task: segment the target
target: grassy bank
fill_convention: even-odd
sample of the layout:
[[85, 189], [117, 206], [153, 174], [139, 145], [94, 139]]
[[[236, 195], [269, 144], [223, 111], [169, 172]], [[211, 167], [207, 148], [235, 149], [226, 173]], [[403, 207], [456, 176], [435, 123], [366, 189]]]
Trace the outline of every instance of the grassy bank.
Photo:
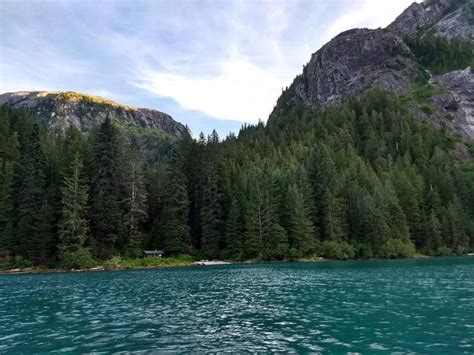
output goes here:
[[195, 260], [190, 256], [183, 256], [179, 257], [153, 258], [131, 258], [115, 257], [107, 261], [103, 264], [104, 268], [109, 269], [131, 269], [150, 268], [154, 268], [176, 266], [182, 266], [191, 265]]
[[196, 260], [190, 256], [186, 256], [162, 258], [126, 258], [117, 256], [105, 261], [95, 260], [93, 264], [88, 263], [87, 267], [67, 268], [60, 266], [62, 265], [42, 266], [31, 266], [25, 263], [19, 263], [14, 260], [4, 262], [0, 264], [0, 274], [23, 273], [65, 272], [72, 271], [76, 272], [85, 271], [97, 271], [120, 270], [138, 269], [157, 268], [168, 267], [187, 266], [192, 264]]
[[[43, 273], [66, 272], [91, 272], [119, 270], [148, 269], [171, 267], [189, 266], [195, 264], [199, 260], [194, 257], [187, 255], [178, 257], [152, 258], [128, 258], [117, 256], [105, 261], [98, 261], [92, 266], [77, 268], [49, 267], [45, 266], [24, 266], [14, 265], [10, 263], [0, 263], [0, 274], [20, 274]], [[332, 261], [379, 260], [384, 260], [384, 258], [370, 258], [360, 259], [356, 258], [346, 259], [330, 259], [317, 256], [312, 257], [286, 259], [272, 261], [259, 259], [243, 260], [236, 262], [244, 264], [278, 262], [311, 262]], [[432, 258], [430, 256], [417, 253], [411, 257], [391, 258], [390, 259], [413, 259]], [[230, 261], [232, 264], [236, 261]]]

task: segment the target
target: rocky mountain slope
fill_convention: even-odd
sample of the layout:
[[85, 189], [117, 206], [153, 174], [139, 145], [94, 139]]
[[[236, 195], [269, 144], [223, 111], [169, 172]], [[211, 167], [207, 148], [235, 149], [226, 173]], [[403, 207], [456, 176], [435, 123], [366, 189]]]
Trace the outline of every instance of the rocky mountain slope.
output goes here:
[[186, 129], [181, 123], [174, 120], [171, 116], [156, 110], [132, 107], [118, 104], [112, 101], [95, 96], [86, 95], [73, 92], [15, 92], [0, 95], [0, 105], [5, 104], [11, 107], [25, 109], [45, 123], [52, 132], [64, 132], [70, 125], [74, 125], [82, 131], [86, 131], [102, 121], [108, 116], [124, 127], [136, 127], [148, 130], [155, 130], [160, 131], [173, 138], [178, 138], [188, 133]]
[[369, 89], [378, 88], [409, 97], [414, 96], [419, 81], [424, 81], [425, 88], [433, 93], [422, 103], [410, 102], [408, 107], [412, 112], [436, 125], [454, 130], [467, 139], [474, 139], [474, 119], [473, 115], [474, 95], [474, 74], [469, 66], [459, 68], [455, 71], [432, 74], [426, 66], [421, 65], [413, 50], [407, 45], [405, 36], [421, 37], [429, 35], [449, 40], [460, 39], [468, 43], [473, 41], [474, 18], [474, 0], [431, 0], [423, 3], [414, 3], [408, 8], [391, 24], [385, 29], [354, 29], [341, 33], [312, 55], [310, 62], [304, 67], [303, 71], [283, 93], [269, 119], [276, 120], [288, 109], [299, 104], [309, 106], [324, 107], [341, 102], [345, 97], [358, 95]]
[[450, 39], [456, 37], [473, 40], [474, 38], [474, 0], [431, 0], [421, 3], [413, 3], [399, 16], [387, 27], [392, 31], [410, 34], [415, 34], [421, 31], [432, 28], [438, 36], [444, 37]]

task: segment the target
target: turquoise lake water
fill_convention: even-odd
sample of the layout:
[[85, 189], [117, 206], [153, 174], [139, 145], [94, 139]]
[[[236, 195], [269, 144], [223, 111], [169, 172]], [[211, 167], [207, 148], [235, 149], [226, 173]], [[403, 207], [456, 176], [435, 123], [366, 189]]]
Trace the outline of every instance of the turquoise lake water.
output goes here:
[[75, 353], [84, 352], [157, 351], [246, 351], [313, 352], [323, 351], [342, 352], [375, 352], [474, 353], [474, 257], [412, 260], [235, 265], [94, 273], [72, 273], [0, 276], [0, 353], [65, 351]]

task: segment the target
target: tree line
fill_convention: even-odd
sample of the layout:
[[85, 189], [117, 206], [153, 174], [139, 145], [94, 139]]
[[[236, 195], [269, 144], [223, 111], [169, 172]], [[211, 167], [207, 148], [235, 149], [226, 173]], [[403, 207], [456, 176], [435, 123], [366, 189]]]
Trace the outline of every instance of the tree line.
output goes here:
[[407, 44], [414, 55], [418, 63], [425, 68], [430, 70], [434, 74], [442, 74], [454, 70], [464, 69], [468, 67], [474, 68], [474, 42], [456, 37], [449, 40], [445, 38], [436, 35], [432, 29], [417, 35], [407, 35], [403, 36], [403, 40]]
[[150, 150], [138, 136], [119, 127], [109, 118], [86, 134], [71, 127], [62, 135], [52, 135], [36, 120], [24, 112], [0, 107], [0, 250], [8, 251], [17, 262], [28, 264], [58, 265], [71, 259], [108, 259], [115, 255], [139, 257], [146, 248], [162, 249], [168, 257], [185, 254], [205, 258], [277, 260], [318, 256], [337, 259], [382, 257], [389, 258], [413, 256], [417, 252], [429, 255], [465, 254], [474, 247], [474, 167], [471, 161], [456, 160], [454, 153], [462, 143], [459, 137], [413, 118], [397, 98], [386, 93], [375, 91], [324, 111], [305, 107], [295, 107], [263, 124], [244, 126], [236, 137], [233, 133], [221, 140], [214, 130], [208, 137], [201, 134], [197, 140], [187, 136], [178, 141], [159, 141], [159, 149]]

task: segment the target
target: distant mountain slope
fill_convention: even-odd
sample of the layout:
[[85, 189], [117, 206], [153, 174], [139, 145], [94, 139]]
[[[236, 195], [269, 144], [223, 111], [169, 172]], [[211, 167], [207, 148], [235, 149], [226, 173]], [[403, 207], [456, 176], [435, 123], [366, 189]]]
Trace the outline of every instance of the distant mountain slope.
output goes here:
[[456, 37], [472, 40], [474, 39], [474, 0], [430, 0], [422, 3], [414, 3], [410, 6], [388, 26], [389, 30], [409, 34], [415, 34], [420, 31], [431, 29], [438, 35], [450, 39]]
[[417, 65], [413, 60], [411, 52], [407, 45], [396, 35], [390, 31], [386, 30], [353, 29], [342, 33], [337, 36], [312, 55], [310, 62], [305, 67], [302, 75], [298, 76], [290, 88], [290, 95], [294, 95], [292, 101], [308, 104], [317, 104], [324, 106], [334, 103], [339, 103], [345, 95], [356, 95], [369, 88], [376, 86], [396, 92], [408, 90], [411, 79], [417, 75], [418, 71]]
[[86, 131], [101, 122], [108, 116], [124, 127], [139, 127], [145, 129], [162, 131], [171, 137], [178, 138], [188, 133], [186, 128], [170, 116], [160, 111], [117, 104], [113, 101], [94, 96], [86, 95], [74, 92], [21, 92], [7, 93], [0, 95], [0, 104], [5, 104], [14, 108], [23, 108], [46, 124], [52, 132], [63, 132], [71, 123], [82, 131]]
[[404, 97], [408, 109], [418, 116], [429, 121], [435, 125], [447, 128], [457, 132], [467, 139], [474, 139], [474, 120], [472, 108], [474, 104], [474, 74], [469, 67], [474, 62], [473, 19], [473, 0], [434, 0], [421, 3], [414, 3], [385, 29], [354, 29], [341, 33], [312, 55], [311, 59], [288, 89], [284, 91], [271, 115], [270, 121], [284, 116], [284, 112], [296, 105], [324, 107], [340, 103], [346, 96], [356, 96], [371, 88], [380, 88]]

